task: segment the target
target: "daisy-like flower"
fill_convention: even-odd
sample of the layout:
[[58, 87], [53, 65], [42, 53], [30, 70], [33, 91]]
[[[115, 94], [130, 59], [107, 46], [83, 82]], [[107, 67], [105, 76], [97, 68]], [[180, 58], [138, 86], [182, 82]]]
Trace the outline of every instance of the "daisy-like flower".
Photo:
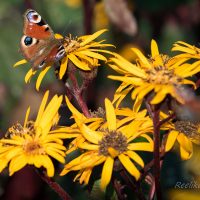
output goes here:
[[165, 151], [170, 151], [174, 145], [176, 141], [179, 143], [180, 149], [180, 155], [183, 160], [187, 160], [187, 159], [191, 158], [191, 157], [193, 153], [193, 143], [200, 145], [200, 123], [198, 122], [194, 122], [183, 120], [185, 121], [177, 121], [174, 123], [169, 122], [168, 125], [168, 127], [170, 130], [169, 134], [166, 141]]
[[[86, 138], [84, 142], [78, 144], [79, 149], [83, 150], [81, 155], [65, 165], [65, 167], [60, 175], [62, 176], [66, 174], [71, 171], [79, 171], [79, 173], [75, 179], [79, 178], [80, 182], [88, 183], [91, 174], [94, 167], [103, 164], [103, 167], [101, 177], [101, 188], [105, 189], [110, 182], [115, 161], [119, 160], [120, 162], [130, 174], [138, 180], [140, 176], [140, 172], [136, 166], [135, 163], [141, 167], [144, 167], [144, 163], [142, 159], [135, 151], [146, 151], [153, 152], [153, 142], [150, 136], [147, 134], [149, 130], [150, 125], [152, 131], [152, 124], [145, 124], [146, 118], [139, 119], [135, 118], [136, 119], [127, 124], [121, 123], [121, 121], [117, 119], [114, 108], [111, 102], [107, 98], [105, 101], [105, 110], [106, 120], [105, 125], [102, 126], [95, 131], [87, 125], [81, 121], [74, 115], [77, 124], [83, 137]], [[137, 142], [133, 140], [139, 136], [145, 138], [146, 142]]]
[[[106, 114], [104, 109], [100, 107], [97, 111], [89, 112], [91, 112], [91, 117], [89, 118], [86, 117], [75, 108], [71, 103], [67, 97], [66, 98], [66, 103], [69, 109], [72, 113], [72, 118], [77, 118], [82, 121], [82, 123], [86, 124], [89, 128], [95, 131], [99, 129], [107, 129], [108, 127], [106, 119]], [[120, 119], [120, 123], [118, 123], [118, 126], [121, 126], [128, 123], [137, 118], [145, 120], [144, 121], [143, 125], [147, 128], [150, 133], [152, 129], [152, 122], [147, 116], [146, 118], [147, 111], [146, 109], [139, 111], [141, 105], [136, 102], [133, 106], [133, 109], [127, 108], [114, 108], [116, 117]], [[71, 138], [74, 138], [70, 143], [68, 147], [68, 149], [66, 153], [68, 154], [77, 149], [80, 143], [85, 142], [85, 139], [80, 130], [76, 122], [75, 123], [70, 126], [72, 127], [68, 127], [67, 132], [70, 134]], [[74, 133], [74, 137], [73, 136]]]
[[119, 73], [123, 76], [109, 76], [111, 79], [123, 82], [117, 90], [116, 95], [121, 96], [124, 98], [129, 92], [133, 90], [132, 95], [132, 99], [136, 99], [140, 102], [148, 93], [154, 92], [153, 100], [152, 98], [151, 103], [153, 104], [157, 104], [163, 101], [168, 94], [175, 98], [175, 99], [183, 104], [184, 100], [177, 92], [178, 88], [183, 85], [192, 85], [195, 87], [195, 83], [185, 78], [195, 74], [200, 71], [200, 67], [198, 70], [195, 68], [196, 64], [188, 64], [184, 62], [189, 59], [186, 58], [184, 59], [173, 58], [175, 57], [170, 58], [166, 55], [160, 54], [158, 48], [156, 41], [152, 40], [151, 45], [151, 54], [150, 58], [146, 58], [140, 50], [136, 48], [132, 48], [132, 50], [137, 56], [136, 64], [131, 63], [119, 55], [117, 55], [110, 60], [115, 64], [110, 64], [110, 67], [117, 71]]
[[56, 94], [46, 106], [49, 92], [46, 92], [41, 103], [36, 120], [32, 121], [28, 119], [30, 111], [30, 108], [27, 109], [25, 120], [23, 126], [19, 123], [14, 124], [8, 131], [4, 137], [0, 141], [0, 160], [2, 160], [0, 167], [1, 172], [8, 164], [9, 168], [9, 174], [12, 175], [16, 172], [22, 168], [27, 165], [33, 165], [37, 168], [43, 167], [46, 169], [48, 177], [52, 177], [54, 174], [54, 167], [51, 157], [62, 163], [66, 162], [65, 161], [65, 153], [66, 149], [63, 143], [63, 139], [68, 137], [65, 128], [61, 127], [56, 128], [59, 119], [58, 110], [62, 101], [62, 96], [58, 97]]
[[[107, 30], [104, 30], [106, 29], [98, 31], [97, 32], [91, 35], [87, 35], [76, 38], [72, 38], [72, 36], [67, 37], [63, 38], [64, 37], [58, 34], [55, 34], [55, 38], [58, 39], [63, 39], [63, 45], [65, 49], [66, 53], [66, 55], [61, 61], [61, 63], [58, 76], [60, 80], [61, 79], [62, 79], [67, 70], [68, 64], [70, 62], [72, 62], [75, 66], [81, 70], [88, 71], [94, 70], [94, 66], [95, 67], [99, 66], [98, 61], [101, 60], [106, 62], [107, 58], [100, 53], [104, 53], [111, 54], [113, 53], [109, 51], [102, 48], [113, 46], [114, 45], [108, 44], [103, 44], [104, 40], [97, 42], [93, 41]], [[52, 66], [47, 66], [41, 71], [37, 79], [36, 85], [36, 89], [38, 90], [40, 86], [41, 82], [45, 75], [51, 67]], [[29, 82], [32, 76], [37, 72], [30, 69], [27, 73], [25, 77], [25, 83]], [[15, 63], [14, 67], [27, 63], [27, 61], [23, 59]]]

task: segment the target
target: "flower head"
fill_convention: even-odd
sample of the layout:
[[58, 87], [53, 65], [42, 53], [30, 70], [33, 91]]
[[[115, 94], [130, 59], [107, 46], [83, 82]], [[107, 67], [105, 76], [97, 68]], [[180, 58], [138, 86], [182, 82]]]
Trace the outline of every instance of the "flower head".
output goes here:
[[179, 120], [174, 123], [170, 122], [169, 121], [167, 125], [170, 131], [167, 138], [165, 147], [165, 151], [170, 151], [174, 145], [176, 141], [179, 143], [180, 153], [181, 158], [184, 160], [190, 159], [193, 153], [193, 143], [198, 144], [200, 144], [200, 123], [198, 122], [193, 122], [186, 120], [183, 121]]
[[[75, 66], [81, 70], [88, 71], [90, 71], [99, 66], [98, 60], [107, 61], [107, 58], [100, 53], [102, 53], [113, 54], [110, 51], [101, 49], [107, 47], [112, 46], [114, 45], [108, 44], [103, 44], [104, 40], [97, 42], [93, 41], [107, 30], [104, 29], [97, 32], [91, 35], [87, 35], [75, 38], [74, 39], [71, 35], [67, 37], [64, 37], [58, 34], [55, 34], [55, 38], [58, 39], [62, 39], [63, 41], [63, 45], [65, 49], [66, 55], [60, 62], [61, 62], [58, 74], [59, 79], [62, 79], [65, 74], [67, 70], [68, 64], [71, 62]], [[36, 84], [36, 88], [38, 91], [41, 83], [41, 82], [45, 75], [51, 67], [52, 66], [48, 66], [43, 69], [42, 70], [39, 75]], [[35, 75], [36, 71], [33, 71], [32, 68], [27, 72], [25, 79], [25, 82], [29, 82], [32, 76]], [[14, 67], [27, 63], [27, 61], [25, 60], [21, 60], [16, 63], [15, 63]]]
[[[153, 151], [153, 142], [150, 136], [147, 135], [150, 129], [152, 130], [152, 123], [146, 123], [149, 119], [141, 115], [141, 118], [134, 117], [134, 121], [126, 118], [122, 119], [117, 119], [116, 112], [111, 102], [107, 98], [105, 101], [105, 110], [106, 120], [99, 128], [95, 130], [91, 127], [79, 119], [74, 115], [77, 124], [84, 140], [84, 141], [78, 144], [79, 149], [83, 150], [81, 155], [65, 165], [65, 167], [61, 173], [61, 175], [64, 175], [71, 171], [75, 171], [79, 170], [79, 172], [75, 179], [79, 178], [80, 182], [88, 183], [90, 176], [94, 167], [103, 164], [103, 167], [101, 177], [101, 188], [105, 189], [111, 179], [112, 173], [114, 167], [114, 163], [116, 160], [120, 162], [130, 174], [138, 180], [140, 176], [140, 173], [135, 164], [136, 162], [140, 167], [144, 167], [144, 163], [142, 159], [135, 151]], [[137, 142], [133, 140], [139, 136], [145, 138], [146, 142]]]
[[30, 108], [27, 110], [25, 120], [23, 126], [19, 123], [14, 124], [11, 128], [9, 128], [6, 134], [0, 141], [0, 158], [6, 161], [0, 164], [0, 172], [9, 164], [9, 171], [10, 175], [21, 169], [26, 165], [33, 165], [38, 168], [42, 167], [46, 168], [48, 177], [52, 177], [54, 174], [54, 166], [51, 157], [62, 163], [66, 162], [65, 161], [65, 151], [66, 149], [63, 144], [63, 139], [67, 137], [65, 132], [65, 128], [54, 128], [57, 124], [59, 119], [58, 110], [61, 104], [62, 100], [62, 96], [58, 97], [57, 95], [54, 96], [47, 106], [46, 105], [48, 97], [48, 92], [46, 92], [43, 99], [41, 104], [39, 110], [37, 117], [35, 121], [28, 120]]
[[124, 76], [109, 76], [109, 78], [116, 80], [122, 81], [122, 83], [118, 89], [116, 95], [125, 97], [124, 96], [135, 88], [132, 93], [132, 98], [141, 101], [148, 93], [154, 92], [153, 100], [152, 98], [151, 103], [153, 104], [157, 104], [163, 101], [168, 94], [170, 95], [183, 104], [184, 101], [176, 91], [183, 85], [187, 84], [195, 86], [193, 82], [185, 78], [198, 72], [195, 70], [193, 65], [185, 63], [186, 59], [179, 59], [175, 57], [170, 58], [166, 55], [160, 54], [158, 48], [157, 43], [152, 39], [151, 46], [151, 54], [150, 58], [146, 58], [140, 50], [136, 48], [132, 48], [132, 50], [137, 56], [136, 64], [131, 63], [119, 55], [117, 55], [110, 60], [115, 64], [110, 64], [110, 67], [117, 71]]

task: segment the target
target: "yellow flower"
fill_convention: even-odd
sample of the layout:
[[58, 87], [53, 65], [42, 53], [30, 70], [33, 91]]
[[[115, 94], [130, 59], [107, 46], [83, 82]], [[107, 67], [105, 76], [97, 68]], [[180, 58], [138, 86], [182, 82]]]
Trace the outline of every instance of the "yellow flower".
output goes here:
[[[88, 183], [93, 168], [98, 165], [103, 164], [103, 167], [101, 177], [101, 188], [105, 189], [110, 182], [114, 165], [114, 162], [118, 159], [129, 173], [133, 176], [138, 180], [140, 176], [140, 172], [132, 161], [136, 162], [140, 167], [144, 167], [144, 163], [142, 159], [135, 151], [153, 151], [153, 142], [150, 136], [147, 135], [150, 125], [152, 131], [152, 125], [145, 123], [147, 119], [143, 117], [138, 119], [136, 118], [129, 123], [128, 124], [117, 119], [114, 108], [111, 102], [107, 98], [105, 101], [106, 117], [106, 121], [101, 127], [96, 130], [94, 130], [80, 120], [74, 115], [77, 124], [83, 137], [86, 138], [84, 142], [78, 144], [79, 148], [85, 152], [67, 164], [63, 170], [60, 175], [62, 176], [66, 174], [71, 171], [75, 171], [80, 170], [79, 174], [75, 178], [75, 179], [79, 178], [80, 182]], [[139, 136], [145, 138], [146, 142], [137, 142], [133, 140]]]
[[109, 20], [107, 14], [105, 10], [105, 2], [101, 1], [97, 2], [96, 1], [94, 8], [94, 12], [93, 23], [96, 30], [97, 30], [105, 28], [109, 26]]
[[67, 6], [73, 8], [77, 8], [81, 6], [82, 4], [81, 0], [66, 0], [64, 1]]
[[[46, 92], [41, 103], [36, 120], [32, 121], [28, 120], [30, 109], [29, 107], [27, 111], [25, 119], [23, 126], [19, 123], [14, 124], [8, 131], [4, 137], [0, 141], [0, 160], [4, 160], [6, 162], [1, 162], [0, 167], [0, 172], [9, 164], [9, 174], [12, 175], [17, 171], [21, 169], [27, 165], [33, 165], [37, 168], [43, 167], [46, 168], [48, 177], [52, 177], [54, 174], [54, 166], [51, 157], [62, 163], [66, 162], [65, 161], [65, 152], [66, 148], [63, 144], [63, 139], [68, 137], [66, 133], [65, 128], [61, 127], [55, 129], [59, 119], [58, 110], [61, 104], [62, 100], [62, 96], [58, 97], [56, 94], [46, 107], [49, 92]], [[51, 130], [53, 126], [55, 128]]]
[[151, 46], [151, 54], [150, 58], [146, 58], [138, 48], [132, 48], [132, 50], [137, 56], [136, 64], [131, 63], [119, 55], [117, 55], [110, 60], [115, 64], [110, 64], [110, 67], [117, 71], [119, 73], [123, 76], [109, 76], [111, 79], [123, 82], [117, 90], [116, 95], [125, 97], [129, 92], [133, 90], [132, 95], [132, 99], [136, 99], [140, 102], [149, 93], [154, 91], [154, 95], [151, 101], [152, 104], [157, 104], [163, 101], [168, 94], [169, 94], [177, 100], [182, 103], [185, 101], [178, 95], [177, 90], [180, 86], [187, 84], [195, 86], [194, 82], [191, 81], [185, 78], [191, 76], [200, 71], [200, 67], [197, 71], [193, 66], [184, 62], [188, 59], [169, 58], [167, 55], [160, 54], [158, 48], [157, 43], [152, 39]]
[[187, 160], [187, 159], [191, 158], [191, 157], [193, 153], [193, 145], [192, 143], [198, 144], [199, 146], [200, 142], [200, 123], [198, 122], [191, 122], [186, 120], [184, 121], [176, 121], [174, 124], [170, 122], [168, 123], [168, 127], [170, 130], [169, 134], [167, 138], [165, 149], [165, 151], [170, 151], [174, 145], [176, 141], [179, 143], [180, 147], [180, 155], [183, 160]]
[[[59, 39], [63, 39], [63, 45], [65, 49], [66, 53], [66, 55], [61, 61], [59, 72], [59, 76], [58, 74], [59, 79], [62, 79], [67, 70], [68, 65], [71, 61], [78, 69], [86, 71], [90, 71], [99, 66], [98, 61], [101, 60], [106, 62], [107, 58], [100, 53], [104, 53], [111, 54], [113, 53], [109, 51], [101, 48], [112, 46], [114, 45], [109, 44], [103, 44], [104, 40], [97, 42], [93, 41], [107, 30], [104, 30], [106, 29], [98, 31], [97, 32], [91, 35], [87, 35], [76, 38], [72, 38], [71, 35], [68, 37], [62, 38], [64, 37], [58, 34], [55, 34], [55, 38]], [[39, 89], [41, 82], [45, 75], [51, 67], [52, 66], [47, 66], [41, 71], [37, 79], [36, 85], [36, 89], [39, 90]], [[25, 83], [29, 82], [32, 76], [37, 72], [30, 69], [27, 73], [25, 77]], [[21, 60], [16, 63], [15, 63], [14, 67], [27, 63], [27, 61], [25, 60]]]

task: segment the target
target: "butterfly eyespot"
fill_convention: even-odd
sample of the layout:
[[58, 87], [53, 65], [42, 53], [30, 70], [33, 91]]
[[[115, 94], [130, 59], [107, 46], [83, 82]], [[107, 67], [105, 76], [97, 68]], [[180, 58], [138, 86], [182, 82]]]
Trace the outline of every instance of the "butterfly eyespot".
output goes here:
[[21, 45], [27, 47], [31, 46], [37, 43], [38, 42], [40, 42], [35, 38], [33, 38], [29, 36], [24, 35], [21, 39]]
[[59, 60], [63, 58], [66, 52], [65, 51], [64, 47], [62, 45], [57, 49], [59, 50], [57, 54], [56, 55], [56, 59]]
[[26, 38], [25, 36], [24, 43], [26, 46], [30, 46], [32, 44], [33, 40], [32, 38], [27, 36]]
[[40, 68], [44, 67], [46, 63], [45, 60], [43, 61], [39, 64], [38, 68]]
[[36, 12], [32, 10], [31, 10], [26, 14], [28, 15], [26, 15], [29, 21], [33, 23], [40, 23], [41, 21], [41, 16]]

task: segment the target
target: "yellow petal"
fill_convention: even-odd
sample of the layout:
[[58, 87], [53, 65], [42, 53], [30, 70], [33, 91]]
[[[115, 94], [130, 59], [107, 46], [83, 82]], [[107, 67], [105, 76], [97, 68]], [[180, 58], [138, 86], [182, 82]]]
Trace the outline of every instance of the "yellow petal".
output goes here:
[[156, 41], [152, 39], [151, 42], [151, 53], [152, 57], [154, 57], [160, 54], [159, 53], [158, 47]]
[[194, 49], [188, 48], [189, 47], [184, 47], [180, 45], [174, 44], [173, 49], [172, 47], [172, 51], [179, 51], [188, 53], [193, 54], [195, 53]]
[[27, 73], [25, 77], [25, 83], [31, 82], [30, 81], [31, 77], [36, 73], [36, 72], [37, 71], [33, 72], [32, 67]]
[[123, 90], [124, 91], [118, 92], [116, 91], [114, 95], [114, 98], [112, 103], [114, 104], [116, 101], [116, 107], [117, 109], [122, 101], [133, 88], [133, 87], [131, 84], [130, 86]]
[[107, 77], [113, 80], [116, 80], [124, 82], [126, 84], [133, 84], [133, 86], [139, 86], [144, 82], [139, 78], [132, 77], [122, 76], [116, 76], [110, 75]]
[[163, 101], [168, 93], [172, 94], [171, 93], [171, 91], [174, 89], [172, 87], [174, 86], [163, 86], [165, 87], [161, 87], [163, 88], [159, 91], [157, 93], [151, 101], [151, 104], [157, 104]]
[[103, 55], [93, 52], [92, 52], [88, 50], [84, 50], [86, 51], [81, 51], [81, 54], [83, 54], [90, 57], [105, 61], [107, 61], [106, 57], [103, 56]]
[[48, 98], [49, 94], [49, 91], [46, 91], [43, 98], [41, 103], [40, 106], [37, 117], [35, 123], [36, 127], [37, 126], [39, 121], [40, 121], [44, 111]]
[[179, 133], [178, 131], [173, 130], [168, 134], [166, 143], [165, 148], [165, 150], [166, 152], [171, 150], [172, 146], [173, 147]]
[[[148, 83], [146, 84], [141, 85], [143, 86], [136, 87], [133, 91], [131, 95], [131, 98], [134, 99], [139, 95], [137, 94], [141, 94], [139, 93], [147, 88], [149, 88], [149, 84]], [[151, 87], [150, 86], [150, 88], [151, 88]]]
[[30, 112], [30, 106], [27, 110], [24, 123], [24, 127], [26, 127], [26, 126]]
[[65, 96], [66, 103], [68, 107], [72, 113], [74, 115], [80, 120], [86, 120], [86, 117], [81, 113], [72, 105], [67, 96]]
[[0, 167], [0, 172], [2, 172], [5, 168], [7, 166], [8, 162], [6, 159], [0, 158], [0, 164], [1, 162]]
[[146, 76], [145, 72], [136, 65], [131, 63], [125, 59], [121, 57], [120, 58], [117, 54], [117, 58], [111, 58], [110, 60], [117, 64], [119, 68], [126, 71], [126, 72], [141, 78], [146, 78]]
[[11, 160], [9, 167], [9, 174], [10, 176], [14, 174], [16, 172], [23, 168], [27, 163], [27, 160], [25, 156], [24, 155], [20, 155], [16, 157]]
[[188, 150], [187, 152], [184, 148], [183, 149], [181, 145], [180, 147], [180, 155], [182, 160], [187, 160], [191, 158], [193, 151], [188, 152]]
[[92, 130], [89, 128], [84, 124], [83, 124], [80, 126], [80, 130], [85, 138], [90, 142], [96, 144], [100, 143], [98, 142], [102, 139], [102, 135], [101, 137], [97, 132]]
[[36, 86], [36, 90], [39, 91], [39, 88], [41, 84], [41, 82], [44, 77], [48, 71], [51, 67], [51, 66], [46, 67], [43, 71], [42, 69], [42, 73], [41, 71], [37, 79]]
[[152, 40], [151, 43], [151, 50], [152, 58], [154, 59], [153, 64], [157, 66], [163, 66], [164, 65], [162, 57], [159, 55], [159, 52], [157, 44], [155, 40]]
[[109, 131], [111, 131], [116, 130], [116, 117], [114, 108], [112, 104], [109, 99], [106, 98], [105, 101], [106, 117], [108, 123], [108, 127]]
[[39, 128], [41, 127], [43, 131], [47, 125], [50, 128], [52, 124], [52, 121], [58, 112], [58, 110], [62, 102], [62, 96], [58, 97], [56, 96], [58, 95], [55, 95], [48, 105], [44, 112], [42, 117], [38, 124]]
[[59, 79], [62, 79], [66, 72], [68, 63], [68, 57], [66, 57], [62, 59], [59, 72]]
[[141, 91], [140, 92], [137, 97], [138, 99], [142, 99], [149, 93], [153, 90], [154, 86], [155, 85], [150, 85], [148, 86]]
[[[153, 145], [153, 141], [151, 137], [150, 136], [146, 134], [144, 134], [140, 135], [140, 136], [146, 139], [149, 143]], [[152, 128], [153, 130], [153, 127]]]
[[83, 70], [91, 70], [85, 62], [83, 62], [76, 57], [76, 56], [71, 53], [71, 54], [68, 55], [68, 57], [72, 62], [75, 66]]
[[101, 182], [100, 186], [102, 190], [105, 190], [106, 187], [109, 183], [111, 179], [113, 167], [114, 161], [114, 159], [110, 157], [107, 157], [107, 158], [104, 164], [101, 176]]
[[61, 163], [64, 163], [65, 161], [64, 157], [62, 156], [58, 153], [52, 150], [54, 149], [51, 148], [46, 148], [46, 153], [52, 157], [57, 160]]
[[54, 166], [51, 160], [48, 156], [43, 156], [41, 160], [42, 161], [42, 165], [43, 165], [45, 169], [46, 167], [47, 173], [47, 174], [49, 177], [53, 177], [54, 175], [54, 170], [55, 172]]
[[188, 154], [192, 154], [193, 150], [193, 146], [191, 141], [188, 139], [190, 138], [188, 138], [182, 133], [180, 133], [177, 138], [177, 140], [182, 148], [183, 148], [184, 151], [188, 152]]
[[140, 176], [140, 172], [139, 171], [131, 161], [128, 156], [123, 155], [125, 154], [120, 154], [118, 157], [121, 162], [126, 169], [130, 174], [136, 178], [136, 180], [138, 180]]
[[141, 157], [135, 152], [131, 151], [127, 151], [126, 153], [128, 157], [129, 157], [137, 163], [142, 167], [144, 167], [144, 163]]
[[140, 99], [136, 98], [133, 106], [133, 111], [137, 113], [138, 112], [139, 112], [141, 106], [143, 101], [143, 99]]
[[54, 36], [56, 39], [63, 39], [63, 36], [61, 34], [55, 33]]
[[27, 63], [27, 60], [23, 59], [24, 60], [21, 60], [17, 62], [12, 66], [15, 67], [16, 67], [23, 64]]
[[78, 147], [82, 149], [93, 150], [98, 150], [99, 148], [99, 146], [97, 145], [92, 144], [86, 142], [78, 144]]
[[92, 168], [87, 168], [89, 169], [85, 169], [80, 178], [80, 181], [79, 181], [81, 185], [84, 181], [85, 186], [86, 185], [87, 185], [89, 181], [90, 176], [92, 172]]
[[5, 143], [10, 144], [19, 145], [19, 146], [23, 144], [23, 140], [19, 140], [7, 139], [1, 139], [1, 143]]
[[140, 50], [136, 48], [134, 48], [130, 49], [134, 52], [143, 63], [146, 68], [151, 68], [151, 66], [149, 62], [148, 63], [148, 59], [144, 56]]
[[99, 36], [106, 31], [107, 31], [107, 29], [103, 29], [103, 30], [98, 31], [91, 35], [87, 37], [84, 41], [80, 43], [80, 46], [83, 46], [89, 43], [95, 39]]
[[128, 145], [128, 149], [130, 150], [139, 151], [146, 151], [153, 152], [153, 145], [149, 143], [143, 143], [137, 142], [139, 143], [133, 143]]

